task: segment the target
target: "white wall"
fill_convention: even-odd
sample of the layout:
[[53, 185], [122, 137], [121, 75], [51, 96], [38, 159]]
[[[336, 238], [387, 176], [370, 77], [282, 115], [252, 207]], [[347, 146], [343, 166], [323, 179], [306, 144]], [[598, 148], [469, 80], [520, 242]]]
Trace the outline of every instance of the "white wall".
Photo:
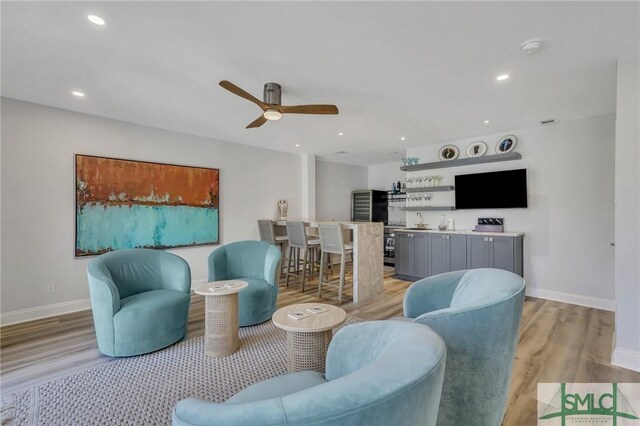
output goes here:
[[617, 106], [615, 152], [615, 240], [616, 244], [615, 253], [616, 332], [615, 346], [611, 363], [640, 371], [640, 55], [619, 60], [617, 71]]
[[[614, 115], [605, 115], [561, 123], [551, 126], [511, 131], [519, 139], [516, 151], [522, 154], [522, 160], [411, 173], [412, 176], [444, 175], [443, 185], [453, 185], [455, 174], [526, 168], [528, 177], [528, 209], [462, 210], [448, 213], [446, 217], [454, 217], [457, 229], [472, 229], [479, 217], [504, 217], [506, 230], [525, 232], [524, 247], [524, 274], [530, 295], [613, 310], [614, 306], [613, 274], [614, 252], [610, 245], [614, 237], [614, 213], [613, 198], [614, 176]], [[451, 142], [459, 148], [462, 158], [467, 145], [476, 140], [486, 141], [488, 147], [487, 154], [494, 154], [496, 142], [504, 133]], [[419, 157], [421, 162], [437, 161], [437, 152], [441, 145], [431, 145], [408, 150], [406, 155]], [[454, 193], [435, 193], [431, 205], [454, 205]], [[431, 226], [438, 226], [439, 212], [423, 213], [424, 221]], [[407, 226], [416, 222], [416, 213], [407, 213]]]
[[[278, 199], [288, 199], [290, 217], [301, 217], [301, 161], [298, 155], [284, 153], [146, 127], [3, 98], [2, 102], [1, 215], [1, 274], [3, 322], [62, 312], [87, 307], [88, 288], [86, 278], [86, 268], [90, 258], [74, 259], [74, 153], [80, 153], [158, 162], [220, 168], [220, 240], [222, 244], [238, 240], [258, 238], [256, 219], [276, 217]], [[207, 278], [206, 260], [213, 246], [171, 250], [189, 262], [194, 280]], [[56, 294], [46, 294], [47, 283], [56, 283]], [[54, 305], [46, 309], [37, 309], [48, 305]]]
[[350, 220], [351, 212], [351, 192], [354, 190], [368, 189], [368, 172], [367, 167], [344, 164], [318, 160], [316, 163], [316, 218], [319, 220]]

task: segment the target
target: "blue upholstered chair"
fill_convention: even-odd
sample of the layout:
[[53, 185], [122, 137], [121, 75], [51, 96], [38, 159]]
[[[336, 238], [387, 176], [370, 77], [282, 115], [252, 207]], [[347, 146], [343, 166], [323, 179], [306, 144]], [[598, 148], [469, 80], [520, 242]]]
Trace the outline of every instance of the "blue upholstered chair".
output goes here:
[[239, 292], [239, 326], [245, 326], [259, 324], [270, 319], [275, 311], [278, 288], [277, 278], [278, 266], [282, 256], [280, 250], [272, 244], [260, 241], [241, 241], [222, 246], [211, 253], [208, 259], [208, 277], [210, 281], [237, 279], [248, 282], [249, 286]]
[[187, 329], [191, 282], [190, 269], [186, 261], [179, 257], [164, 251], [144, 249], [132, 249], [110, 252], [99, 256], [91, 261], [88, 266], [88, 277], [93, 315], [99, 350], [106, 355], [120, 357], [148, 353], [168, 346], [182, 339], [185, 335]]
[[494, 426], [502, 423], [509, 386], [525, 292], [525, 281], [518, 275], [500, 269], [475, 269], [451, 272], [430, 277], [413, 283], [405, 293], [404, 302], [404, 320], [426, 325], [442, 336], [447, 346], [447, 364], [437, 426]]
[[326, 360], [326, 374], [310, 371], [282, 375], [250, 386], [223, 403], [214, 403], [193, 398], [180, 401], [173, 410], [173, 426], [209, 425], [281, 425], [285, 424], [306, 425], [358, 425], [435, 426], [442, 385], [446, 349], [441, 337], [428, 328], [415, 324], [393, 321], [373, 321], [346, 326], [336, 334], [330, 344]]

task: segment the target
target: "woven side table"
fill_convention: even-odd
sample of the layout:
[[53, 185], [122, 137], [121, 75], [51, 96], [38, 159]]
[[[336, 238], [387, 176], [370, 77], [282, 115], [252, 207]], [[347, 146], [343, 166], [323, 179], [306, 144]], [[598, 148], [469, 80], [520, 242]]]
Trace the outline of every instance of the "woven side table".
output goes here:
[[[194, 289], [195, 294], [205, 295], [205, 352], [207, 356], [214, 357], [222, 357], [230, 355], [236, 352], [239, 348], [239, 338], [238, 331], [239, 327], [238, 308], [238, 292], [247, 287], [248, 283], [244, 281], [230, 280], [228, 281], [220, 281], [201, 284]], [[214, 291], [211, 286], [228, 284], [234, 287]]]
[[[287, 306], [277, 311], [272, 318], [274, 325], [287, 331], [287, 368], [289, 372], [295, 372], [311, 370], [324, 372], [325, 368], [326, 355], [333, 333], [333, 329], [343, 323], [346, 319], [346, 312], [342, 309], [332, 305], [312, 303]], [[300, 319], [294, 319], [287, 316], [293, 312], [304, 311], [308, 308], [319, 306], [327, 309], [327, 311]]]

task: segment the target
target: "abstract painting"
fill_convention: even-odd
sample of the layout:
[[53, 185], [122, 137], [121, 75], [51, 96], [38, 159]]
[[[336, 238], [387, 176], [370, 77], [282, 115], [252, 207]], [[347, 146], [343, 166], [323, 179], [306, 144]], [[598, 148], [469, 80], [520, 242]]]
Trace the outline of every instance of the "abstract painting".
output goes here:
[[76, 189], [76, 238], [75, 253], [76, 257], [96, 255], [110, 251], [127, 248], [151, 248], [155, 249], [214, 244], [218, 244], [219, 228], [219, 169], [213, 169], [109, 158], [75, 154]]

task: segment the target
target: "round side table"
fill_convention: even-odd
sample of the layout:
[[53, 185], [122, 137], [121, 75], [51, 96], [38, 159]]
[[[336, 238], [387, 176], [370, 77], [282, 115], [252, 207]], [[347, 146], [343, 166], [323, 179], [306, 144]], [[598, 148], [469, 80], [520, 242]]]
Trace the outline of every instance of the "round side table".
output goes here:
[[[238, 292], [247, 287], [248, 283], [244, 281], [232, 280], [211, 282], [198, 285], [194, 290], [195, 293], [206, 297], [205, 302], [205, 352], [208, 357], [223, 357], [235, 353], [239, 348], [239, 334]], [[231, 287], [214, 290], [214, 286], [226, 286], [227, 285]]]
[[[326, 354], [332, 337], [333, 329], [343, 323], [346, 319], [346, 312], [342, 309], [332, 305], [316, 303], [307, 303], [287, 306], [276, 311], [272, 318], [274, 325], [287, 331], [287, 368], [289, 372], [296, 372], [310, 370], [324, 372], [325, 368]], [[328, 311], [311, 315], [301, 319], [294, 319], [288, 316], [294, 312], [306, 312], [305, 309], [320, 306]]]

